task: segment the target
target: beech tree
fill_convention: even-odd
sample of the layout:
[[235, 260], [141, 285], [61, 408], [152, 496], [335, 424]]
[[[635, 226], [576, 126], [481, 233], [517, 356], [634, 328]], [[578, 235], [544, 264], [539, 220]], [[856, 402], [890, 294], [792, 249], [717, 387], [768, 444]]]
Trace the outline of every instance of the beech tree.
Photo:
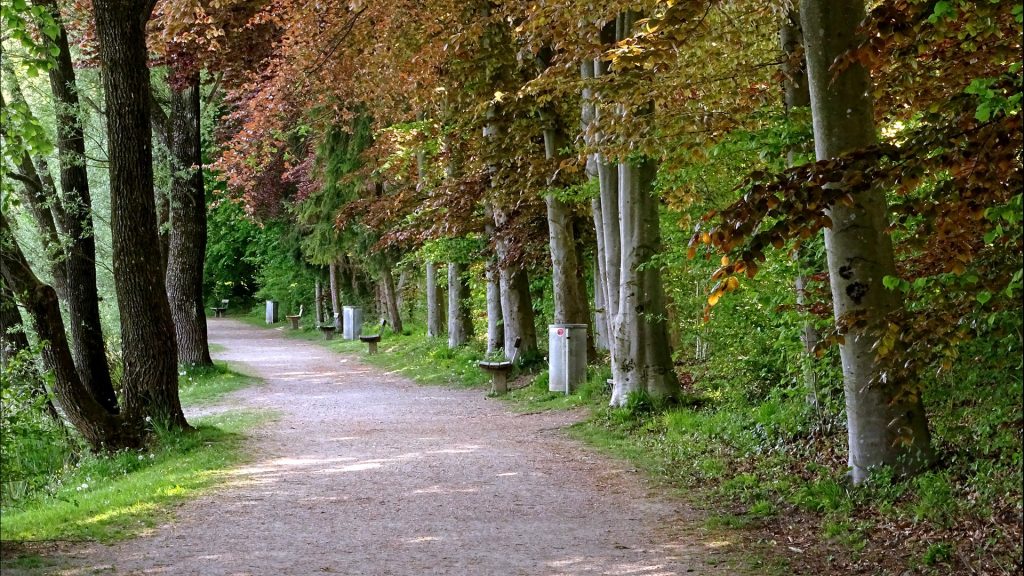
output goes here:
[[[933, 459], [927, 422], [920, 396], [910, 397], [900, 393], [899, 383], [879, 381], [875, 356], [881, 334], [882, 319], [899, 305], [895, 294], [882, 284], [885, 277], [897, 275], [892, 245], [887, 229], [888, 213], [884, 190], [875, 188], [853, 194], [850, 202], [833, 204], [827, 212], [832, 225], [824, 231], [836, 323], [847, 327], [841, 347], [849, 443], [849, 463], [855, 483], [865, 480], [872, 469], [885, 464], [902, 471], [915, 471]], [[865, 16], [862, 0], [827, 2], [804, 0], [801, 5], [801, 20], [804, 33], [817, 159], [827, 160], [876, 143], [869, 73], [855, 62], [838, 70], [832, 65], [840, 55], [856, 46], [856, 26]], [[862, 322], [851, 323], [853, 316]]]

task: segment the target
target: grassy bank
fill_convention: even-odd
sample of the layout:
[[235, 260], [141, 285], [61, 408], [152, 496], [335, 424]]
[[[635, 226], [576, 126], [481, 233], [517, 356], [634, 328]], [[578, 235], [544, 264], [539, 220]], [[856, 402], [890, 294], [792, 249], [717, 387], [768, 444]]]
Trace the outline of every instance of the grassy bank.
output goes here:
[[[43, 454], [33, 454], [30, 446], [9, 446], [9, 450], [23, 452], [5, 454], [5, 462], [35, 474], [20, 480], [25, 486], [16, 491], [9, 491], [3, 504], [0, 538], [9, 550], [16, 543], [56, 540], [97, 540], [106, 542], [135, 535], [165, 518], [170, 505], [191, 497], [223, 481], [226, 471], [246, 458], [240, 444], [246, 430], [269, 417], [266, 413], [232, 411], [193, 420], [195, 432], [181, 433], [156, 430], [148, 448], [105, 455], [90, 454], [78, 443], [55, 430], [54, 447]], [[253, 380], [218, 365], [213, 368], [180, 372], [181, 399], [184, 406], [196, 406], [212, 402], [233, 390], [253, 384]], [[41, 462], [29, 462], [33, 458], [46, 458]]]
[[[588, 407], [592, 417], [569, 431], [574, 436], [628, 460], [707, 510], [709, 529], [730, 531], [746, 550], [757, 550], [751, 562], [756, 573], [945, 574], [957, 573], [1020, 574], [1022, 507], [1021, 375], [1016, 361], [1008, 359], [1005, 365], [964, 363], [928, 384], [926, 400], [938, 462], [929, 470], [913, 478], [899, 478], [882, 469], [865, 485], [853, 489], [846, 481], [846, 431], [839, 401], [814, 409], [806, 402], [804, 389], [795, 383], [781, 383], [763, 395], [722, 394], [719, 385], [702, 384], [700, 377], [687, 387], [680, 402], [667, 406], [637, 396], [623, 409], [607, 409], [606, 369], [592, 368], [588, 382], [571, 396], [547, 392], [547, 374], [542, 365], [517, 375], [516, 389], [503, 398], [515, 409], [528, 411]], [[327, 342], [313, 328], [282, 331], [285, 336], [319, 341], [333, 350], [356, 354], [369, 363], [425, 383], [486, 389], [489, 380], [475, 365], [484, 354], [477, 346], [448, 351], [445, 341], [385, 333], [378, 356], [367, 356], [365, 343], [334, 340]], [[683, 381], [700, 371], [701, 366], [679, 367]], [[410, 326], [408, 332], [422, 335], [422, 326]], [[841, 400], [840, 390], [825, 391]]]

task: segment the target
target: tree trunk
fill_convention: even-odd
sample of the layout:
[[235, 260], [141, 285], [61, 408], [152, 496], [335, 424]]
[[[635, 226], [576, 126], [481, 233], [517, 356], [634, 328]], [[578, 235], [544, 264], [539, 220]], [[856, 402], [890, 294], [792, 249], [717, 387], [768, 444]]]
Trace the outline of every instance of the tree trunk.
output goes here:
[[[16, 356], [29, 350], [29, 344], [25, 331], [25, 327], [13, 293], [9, 289], [6, 282], [0, 280], [0, 363], [6, 375], [11, 375], [9, 362]], [[37, 398], [43, 397], [44, 409], [52, 421], [58, 426], [63, 428], [63, 421], [51, 399], [44, 382], [43, 375], [39, 373], [33, 362], [30, 370], [24, 374], [32, 394]]]
[[[888, 215], [884, 191], [872, 189], [854, 194], [852, 206], [836, 204], [827, 211], [833, 225], [824, 232], [835, 319], [840, 325], [849, 314], [861, 315], [867, 323], [849, 328], [840, 349], [843, 368], [848, 428], [849, 462], [855, 484], [865, 480], [873, 468], [888, 464], [901, 473], [916, 471], [931, 461], [932, 453], [926, 416], [919, 395], [900, 394], [903, 383], [875, 383], [877, 372], [874, 348], [887, 314], [899, 306], [894, 294], [883, 286], [882, 279], [896, 273], [891, 239], [887, 231]], [[857, 45], [856, 28], [865, 15], [862, 0], [807, 0], [801, 3], [801, 17], [804, 33], [817, 160], [825, 160], [876, 143], [869, 72], [856, 62], [837, 74], [830, 68], [837, 57]]]
[[66, 32], [56, 3], [52, 0], [44, 0], [37, 3], [50, 12], [58, 26], [58, 32], [53, 41], [57, 51], [54, 64], [49, 70], [49, 80], [55, 103], [57, 144], [62, 194], [61, 209], [55, 212], [63, 221], [59, 223], [68, 239], [64, 261], [67, 303], [74, 361], [81, 380], [103, 407], [115, 414], [119, 409], [107, 361], [100, 316], [95, 264], [96, 255], [91, 208], [91, 197], [85, 158], [84, 130], [81, 121], [81, 110], [77, 88], [77, 83]]
[[470, 288], [469, 279], [466, 274], [466, 264], [452, 262], [448, 264], [448, 345], [450, 349], [465, 345], [473, 335], [473, 328], [470, 304]]
[[[593, 277], [595, 306], [593, 320], [595, 349], [608, 350], [610, 345], [611, 323], [613, 316], [607, 313], [610, 299], [608, 295], [609, 284], [606, 267], [608, 263], [605, 243], [606, 239], [601, 195], [591, 199], [591, 214], [594, 226], [596, 243], [594, 257], [594, 270]], [[591, 127], [596, 115], [596, 110], [592, 89], [585, 84], [582, 92], [581, 125], [585, 146], [591, 147], [595, 146], [596, 140]], [[585, 172], [591, 181], [598, 180], [600, 189], [598, 154], [592, 152], [587, 154]], [[592, 59], [585, 59], [581, 64], [581, 76], [584, 81], [595, 79], [595, 68], [598, 64]]]
[[[107, 111], [114, 279], [119, 304], [124, 358], [124, 409], [130, 423], [147, 416], [170, 428], [189, 428], [180, 405], [177, 376], [177, 346], [158, 253], [153, 248], [158, 243], [153, 191], [150, 109], [150, 83], [145, 29], [152, 7], [152, 1], [96, 0], [93, 4]], [[69, 279], [78, 277], [69, 273]]]
[[[783, 103], [787, 113], [795, 108], [805, 108], [810, 106], [810, 94], [808, 88], [805, 60], [798, 57], [803, 45], [803, 37], [798, 9], [794, 5], [784, 14], [780, 28], [780, 45], [783, 52]], [[804, 311], [805, 317], [801, 334], [801, 341], [803, 345], [803, 375], [807, 401], [816, 408], [819, 406], [817, 374], [815, 367], [815, 349], [820, 337], [811, 320]], [[801, 312], [806, 308], [806, 279], [802, 250], [793, 255], [797, 265], [797, 274], [794, 284], [797, 307]], [[796, 150], [790, 149], [787, 153], [787, 166], [793, 166]]]
[[486, 293], [488, 332], [486, 353], [491, 354], [504, 347], [504, 326], [501, 303], [500, 275], [497, 269], [497, 262], [493, 258], [487, 263], [486, 274]]
[[343, 330], [341, 309], [339, 303], [337, 272], [338, 264], [333, 262], [329, 266], [329, 282], [331, 309], [333, 316], [333, 323], [338, 334]]
[[315, 323], [318, 327], [322, 325], [325, 317], [324, 310], [325, 306], [323, 289], [321, 280], [318, 277], [315, 281], [314, 294], [314, 311]]
[[[620, 162], [618, 168], [619, 271], [619, 291], [611, 349], [613, 380], [611, 406], [623, 406], [632, 392], [643, 392], [653, 397], [669, 397], [678, 394], [678, 383], [673, 370], [666, 320], [666, 312], [660, 270], [648, 264], [660, 250], [658, 202], [653, 195], [653, 183], [657, 168], [653, 160], [645, 157]], [[619, 15], [617, 39], [621, 41], [629, 35], [636, 16], [632, 13]]]
[[[553, 323], [587, 324], [589, 320], [586, 310], [586, 291], [578, 280], [579, 264], [576, 253], [576, 239], [573, 227], [573, 216], [570, 207], [554, 195], [549, 193], [546, 198], [550, 253], [552, 265], [553, 298], [554, 306]], [[543, 134], [546, 158], [550, 160], [557, 159], [565, 143], [564, 134], [556, 124], [556, 119], [550, 114], [543, 114], [550, 126], [545, 129]], [[551, 176], [548, 182], [549, 187], [556, 185], [555, 177]]]
[[82, 382], [75, 367], [65, 335], [65, 330], [55, 290], [36, 278], [15, 239], [5, 216], [0, 212], [0, 269], [4, 282], [28, 310], [33, 322], [33, 327], [39, 340], [47, 343], [42, 352], [43, 365], [53, 376], [53, 385], [56, 398], [67, 418], [94, 450], [114, 450], [140, 447], [141, 439], [137, 427], [123, 427], [120, 417], [111, 413], [99, 403]]
[[[51, 181], [44, 181], [28, 153], [24, 151], [18, 160], [17, 173], [11, 176], [23, 184], [17, 189], [24, 204], [28, 206], [34, 220], [47, 255], [51, 275], [59, 298], [67, 300], [67, 283], [66, 254], [57, 227], [54, 211], [59, 210], [59, 199]], [[3, 72], [10, 80], [13, 102], [25, 104], [24, 99], [8, 61], [3, 60]], [[13, 138], [6, 131], [4, 126], [0, 125], [0, 134], [4, 139]], [[6, 107], [6, 102], [0, 92], [0, 108]], [[2, 57], [2, 47], [0, 47], [0, 57]]]
[[389, 264], [385, 264], [382, 268], [382, 286], [384, 303], [384, 307], [391, 327], [394, 332], [399, 334], [403, 332], [403, 326], [400, 311], [397, 300], [397, 295], [395, 283], [392, 271]]
[[[518, 265], [506, 262], [508, 251], [508, 239], [499, 237], [497, 244], [498, 249], [501, 313], [504, 323], [504, 348], [506, 358], [511, 359], [515, 353], [513, 345], [516, 340], [520, 339], [519, 354], [537, 352], [537, 338], [527, 272]], [[500, 230], [506, 223], [508, 218], [501, 209], [493, 208], [496, 227]]]
[[443, 332], [442, 307], [442, 302], [440, 294], [440, 290], [437, 283], [437, 265], [433, 262], [429, 260], [426, 264], [426, 290], [427, 324], [427, 336], [430, 338], [439, 338]]
[[172, 166], [171, 207], [172, 211], [166, 285], [178, 346], [178, 363], [187, 365], [209, 366], [213, 364], [209, 350], [203, 286], [203, 275], [207, 238], [206, 203], [201, 162], [199, 72], [190, 76], [187, 87], [172, 88], [171, 103], [171, 158]]

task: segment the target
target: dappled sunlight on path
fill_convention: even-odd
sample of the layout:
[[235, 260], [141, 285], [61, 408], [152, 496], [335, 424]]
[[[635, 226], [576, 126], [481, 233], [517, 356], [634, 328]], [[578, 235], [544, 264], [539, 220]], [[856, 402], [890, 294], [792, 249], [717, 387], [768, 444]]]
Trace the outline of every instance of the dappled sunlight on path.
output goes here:
[[715, 567], [718, 552], [693, 525], [696, 521], [683, 504], [661, 498], [631, 469], [581, 448], [558, 431], [575, 417], [572, 413], [512, 414], [480, 392], [423, 388], [307, 342], [289, 339], [276, 331], [249, 327], [227, 319], [211, 320], [211, 340], [225, 347], [216, 356], [267, 382], [236, 393], [229, 402], [235, 407], [273, 410], [280, 417], [252, 432], [250, 446], [255, 458], [231, 472], [224, 487], [178, 509], [175, 520], [136, 540], [109, 547], [96, 544], [78, 552], [64, 574], [280, 575], [323, 573], [391, 575], [631, 575], [732, 574], [735, 570]]

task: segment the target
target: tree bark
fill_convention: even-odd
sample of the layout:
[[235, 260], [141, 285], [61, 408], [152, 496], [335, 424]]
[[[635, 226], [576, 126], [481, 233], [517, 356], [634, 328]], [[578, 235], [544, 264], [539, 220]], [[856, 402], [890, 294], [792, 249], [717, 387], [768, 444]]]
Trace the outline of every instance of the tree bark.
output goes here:
[[403, 325], [397, 299], [397, 294], [395, 282], [390, 264], [386, 263], [382, 268], [381, 279], [385, 309], [391, 327], [394, 332], [399, 334], [403, 332]]
[[66, 340], [65, 329], [56, 294], [53, 288], [39, 281], [31, 269], [13, 235], [6, 217], [0, 212], [0, 273], [4, 282], [28, 310], [39, 341], [48, 343], [43, 347], [42, 357], [45, 368], [53, 374], [53, 386], [56, 399], [69, 421], [80, 433], [93, 450], [111, 450], [140, 447], [141, 441], [138, 427], [124, 426], [120, 417], [111, 413], [99, 403], [82, 382], [76, 369]]
[[337, 332], [339, 333], [343, 330], [341, 308], [339, 304], [339, 299], [337, 273], [338, 264], [333, 262], [329, 266], [329, 283], [331, 306], [333, 317], [333, 323]]
[[[499, 237], [497, 244], [498, 248], [499, 276], [501, 295], [500, 300], [504, 329], [505, 357], [511, 359], [515, 353], [513, 345], [516, 339], [520, 339], [519, 354], [527, 354], [537, 351], [537, 340], [534, 315], [529, 287], [528, 273], [518, 265], [507, 262], [508, 248], [508, 239]], [[507, 222], [507, 217], [501, 209], [493, 208], [494, 218], [497, 229], [501, 229]]]
[[[23, 185], [16, 188], [24, 204], [28, 206], [39, 232], [42, 243], [46, 251], [53, 284], [59, 298], [66, 301], [67, 297], [67, 280], [66, 255], [57, 226], [54, 212], [58, 210], [60, 201], [51, 179], [43, 179], [28, 152], [23, 152], [18, 160], [17, 173], [10, 174], [11, 178], [19, 181]], [[14, 101], [24, 103], [24, 99], [8, 61], [3, 60], [3, 73], [10, 81], [11, 90]], [[13, 137], [6, 132], [4, 127], [0, 125], [0, 134], [5, 140]], [[0, 109], [6, 106], [5, 99], [0, 92]], [[2, 57], [2, 47], [0, 47], [0, 57]]]
[[[25, 326], [14, 295], [8, 287], [6, 281], [0, 281], [0, 365], [6, 373], [10, 375], [10, 362], [16, 355], [29, 351], [29, 344], [25, 331]], [[37, 370], [34, 363], [24, 378], [29, 381], [23, 383], [29, 386], [32, 394], [37, 398], [42, 397], [46, 413], [56, 425], [63, 427], [63, 422], [50, 397], [42, 376]]]
[[[810, 106], [810, 96], [807, 79], [805, 60], [799, 57], [803, 47], [803, 37], [798, 9], [793, 5], [783, 16], [780, 28], [780, 46], [783, 52], [783, 103], [787, 113], [796, 108], [805, 108]], [[801, 340], [803, 347], [803, 379], [808, 403], [816, 408], [819, 406], [817, 372], [814, 365], [816, 359], [814, 350], [820, 340], [820, 336], [812, 321], [806, 314], [801, 333]], [[804, 262], [805, 258], [802, 250], [798, 250], [794, 257], [797, 264], [797, 275], [794, 282], [795, 296], [798, 310], [805, 311], [807, 278], [805, 274]], [[792, 149], [787, 151], [787, 166], [793, 166], [796, 152]]]
[[172, 429], [190, 429], [181, 409], [177, 377], [177, 344], [158, 254], [153, 248], [158, 243], [153, 191], [150, 109], [150, 82], [145, 28], [153, 6], [152, 0], [96, 0], [93, 4], [107, 112], [114, 278], [121, 315], [121, 331], [124, 354], [124, 410], [130, 423], [147, 416]]
[[[547, 216], [552, 273], [554, 311], [553, 322], [557, 324], [571, 323], [578, 324], [588, 324], [589, 320], [586, 310], [586, 291], [578, 280], [579, 263], [576, 256], [576, 239], [573, 227], [573, 216], [570, 207], [550, 192], [545, 198], [547, 209]], [[560, 151], [565, 145], [564, 132], [558, 127], [552, 113], [543, 114], [549, 124], [543, 133], [546, 159], [554, 160], [560, 157]], [[549, 178], [548, 185], [552, 186], [556, 184], [554, 175]]]
[[437, 283], [437, 265], [429, 260], [426, 264], [426, 291], [427, 325], [427, 336], [430, 338], [437, 338], [441, 336], [443, 332], [442, 307], [442, 301], [440, 295], [440, 290]]
[[[650, 261], [661, 249], [657, 198], [653, 194], [653, 184], [657, 169], [655, 162], [647, 157], [622, 161], [618, 164], [619, 278], [619, 291], [611, 349], [613, 380], [611, 406], [623, 406], [632, 392], [643, 392], [653, 397], [671, 397], [678, 393], [678, 383], [673, 370], [666, 320], [665, 302], [660, 270], [650, 265]], [[617, 23], [617, 39], [621, 41], [629, 35], [636, 15], [631, 12], [619, 15]]]
[[[899, 306], [894, 294], [883, 286], [883, 277], [896, 274], [891, 238], [887, 232], [888, 214], [884, 191], [872, 189], [854, 194], [852, 206], [836, 204], [827, 211], [833, 225], [824, 231], [835, 319], [840, 325], [849, 314], [864, 317], [866, 328], [850, 327], [840, 348], [843, 369], [848, 428], [849, 462], [854, 483], [865, 481], [872, 469], [887, 464], [902, 473], [915, 472], [933, 459], [928, 427], [920, 395], [900, 394], [901, 383], [876, 383], [877, 369], [874, 349], [887, 314]], [[870, 80], [867, 70], [857, 62], [836, 73], [831, 68], [837, 57], [857, 45], [856, 28], [865, 15], [862, 0], [806, 0], [801, 3], [801, 20], [804, 33], [817, 160], [825, 160], [876, 143]]]
[[209, 350], [203, 286], [203, 276], [207, 238], [206, 206], [201, 157], [199, 73], [195, 72], [188, 80], [188, 84], [180, 88], [172, 87], [170, 145], [172, 166], [170, 239], [166, 275], [166, 287], [178, 345], [178, 363], [187, 365], [209, 366], [213, 364]]
[[450, 349], [465, 345], [473, 335], [473, 328], [470, 305], [470, 288], [469, 279], [466, 274], [466, 264], [452, 262], [448, 264], [448, 345]]
[[323, 325], [325, 317], [324, 311], [325, 305], [323, 289], [321, 280], [318, 277], [315, 281], [314, 292], [314, 311], [315, 323], [318, 327]]

